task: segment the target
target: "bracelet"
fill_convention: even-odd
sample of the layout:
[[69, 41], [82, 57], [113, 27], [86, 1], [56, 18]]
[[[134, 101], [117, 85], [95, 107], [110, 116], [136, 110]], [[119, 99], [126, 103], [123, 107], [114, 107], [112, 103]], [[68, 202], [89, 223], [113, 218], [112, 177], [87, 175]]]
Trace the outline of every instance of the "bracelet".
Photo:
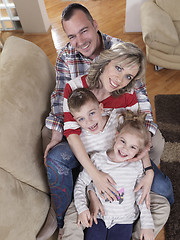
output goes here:
[[154, 172], [154, 168], [151, 166], [144, 168], [144, 170], [145, 172], [152, 169]]

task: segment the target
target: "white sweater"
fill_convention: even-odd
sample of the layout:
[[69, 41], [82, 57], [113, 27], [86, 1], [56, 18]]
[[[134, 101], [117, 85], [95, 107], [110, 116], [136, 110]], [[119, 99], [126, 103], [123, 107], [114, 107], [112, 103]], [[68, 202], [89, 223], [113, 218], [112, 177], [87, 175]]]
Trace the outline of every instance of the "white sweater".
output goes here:
[[[107, 228], [110, 228], [116, 224], [130, 224], [134, 222], [137, 218], [140, 210], [140, 214], [141, 226], [142, 229], [154, 229], [154, 225], [150, 210], [147, 209], [145, 202], [140, 205], [138, 203], [141, 197], [142, 192], [141, 190], [134, 194], [134, 189], [136, 185], [140, 181], [143, 176], [143, 169], [142, 162], [140, 161], [130, 163], [126, 162], [118, 163], [112, 162], [107, 155], [106, 151], [96, 153], [91, 156], [91, 159], [94, 163], [97, 169], [107, 173], [113, 178], [116, 183], [116, 188], [119, 192], [121, 196], [119, 200], [117, 201], [110, 202], [101, 198], [101, 197], [96, 189], [96, 193], [100, 200], [105, 210], [105, 214], [104, 218], [100, 213], [97, 217], [103, 219], [105, 223]], [[86, 192], [86, 186], [90, 185], [91, 179], [84, 169], [79, 175], [75, 186], [74, 195], [74, 199], [75, 205], [79, 214], [87, 209], [88, 209], [87, 203]]]

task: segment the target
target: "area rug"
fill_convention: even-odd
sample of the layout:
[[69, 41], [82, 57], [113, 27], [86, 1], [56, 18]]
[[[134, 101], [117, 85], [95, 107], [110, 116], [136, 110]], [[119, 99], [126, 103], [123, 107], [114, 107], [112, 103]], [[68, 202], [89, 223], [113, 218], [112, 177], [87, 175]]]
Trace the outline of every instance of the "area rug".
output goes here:
[[169, 218], [165, 226], [165, 240], [180, 240], [180, 95], [155, 95], [155, 102], [156, 120], [157, 124], [165, 139], [165, 148], [161, 158], [161, 162], [160, 167], [163, 172], [171, 179], [173, 187], [174, 193], [175, 202], [172, 206]]

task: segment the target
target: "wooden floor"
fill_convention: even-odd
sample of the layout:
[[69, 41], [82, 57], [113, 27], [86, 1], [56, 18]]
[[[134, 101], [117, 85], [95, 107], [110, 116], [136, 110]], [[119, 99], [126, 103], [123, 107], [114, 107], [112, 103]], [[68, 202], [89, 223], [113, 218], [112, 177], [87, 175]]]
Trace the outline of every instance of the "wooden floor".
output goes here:
[[[124, 41], [130, 41], [136, 43], [145, 53], [145, 46], [143, 42], [141, 33], [124, 33], [125, 19], [125, 14], [126, 0], [88, 0], [90, 1], [85, 0], [83, 1], [75, 1], [85, 5], [90, 11], [95, 20], [97, 20], [100, 30], [105, 33], [110, 35], [121, 39]], [[55, 64], [57, 53], [65, 44], [67, 40], [66, 36], [62, 29], [60, 22], [60, 18], [63, 8], [73, 1], [49, 0], [45, 0], [45, 3], [49, 19], [51, 24], [51, 28], [47, 34], [25, 34], [22, 32], [2, 32], [2, 37], [4, 41], [8, 36], [13, 35], [29, 40], [33, 42], [43, 49], [49, 58], [53, 65]], [[154, 96], [158, 94], [180, 94], [180, 71], [170, 70], [164, 69], [157, 72], [154, 71], [154, 65], [147, 63], [147, 67], [146, 82], [148, 94], [152, 107], [155, 118], [154, 100]], [[157, 237], [156, 240], [164, 240], [164, 231], [163, 229]]]

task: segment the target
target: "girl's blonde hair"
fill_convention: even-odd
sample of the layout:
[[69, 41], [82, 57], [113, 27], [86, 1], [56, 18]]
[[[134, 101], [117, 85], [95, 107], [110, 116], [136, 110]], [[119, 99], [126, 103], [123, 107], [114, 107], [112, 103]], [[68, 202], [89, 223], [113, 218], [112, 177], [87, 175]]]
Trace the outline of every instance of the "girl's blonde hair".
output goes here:
[[136, 130], [140, 135], [143, 143], [141, 148], [139, 149], [141, 150], [148, 145], [149, 141], [149, 132], [145, 125], [145, 120], [146, 114], [144, 113], [140, 113], [139, 111], [136, 113], [133, 112], [129, 110], [127, 110], [121, 113], [120, 117], [123, 117], [123, 123], [119, 123], [117, 129], [118, 132], [120, 133], [123, 128], [132, 129]]
[[114, 91], [112, 94], [113, 96], [117, 96], [130, 91], [133, 87], [135, 83], [136, 80], [139, 80], [143, 82], [145, 81], [145, 68], [146, 64], [145, 57], [141, 49], [138, 48], [138, 46], [132, 43], [128, 42], [121, 42], [123, 43], [118, 43], [113, 45], [109, 50], [105, 50], [101, 52], [99, 57], [95, 62], [91, 63], [88, 75], [88, 84], [90, 89], [101, 88], [102, 84], [100, 80], [100, 76], [104, 69], [107, 64], [116, 59], [119, 60], [119, 64], [128, 67], [134, 67], [132, 66], [137, 65], [139, 66], [139, 70], [135, 77], [134, 78], [128, 85], [123, 88], [119, 90]]

